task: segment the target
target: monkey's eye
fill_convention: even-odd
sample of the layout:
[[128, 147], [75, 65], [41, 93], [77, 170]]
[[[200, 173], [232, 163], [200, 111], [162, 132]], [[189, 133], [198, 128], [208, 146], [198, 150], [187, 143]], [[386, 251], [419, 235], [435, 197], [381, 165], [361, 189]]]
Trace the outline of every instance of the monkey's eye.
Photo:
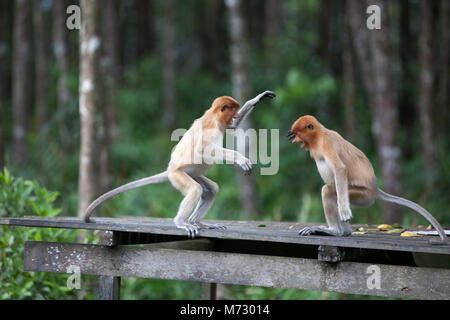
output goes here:
[[313, 130], [314, 128], [315, 127], [311, 124], [308, 124], [307, 127], [308, 129]]
[[221, 107], [221, 112], [224, 112], [225, 110], [228, 106], [229, 105], [225, 104]]

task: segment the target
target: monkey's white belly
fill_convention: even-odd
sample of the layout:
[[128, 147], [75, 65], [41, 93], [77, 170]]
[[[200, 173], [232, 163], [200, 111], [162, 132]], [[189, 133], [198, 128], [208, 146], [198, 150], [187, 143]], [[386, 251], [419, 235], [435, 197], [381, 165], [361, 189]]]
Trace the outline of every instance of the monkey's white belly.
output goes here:
[[316, 161], [316, 165], [320, 175], [323, 180], [326, 184], [330, 184], [334, 183], [334, 173], [331, 167], [325, 159], [319, 159], [317, 160]]

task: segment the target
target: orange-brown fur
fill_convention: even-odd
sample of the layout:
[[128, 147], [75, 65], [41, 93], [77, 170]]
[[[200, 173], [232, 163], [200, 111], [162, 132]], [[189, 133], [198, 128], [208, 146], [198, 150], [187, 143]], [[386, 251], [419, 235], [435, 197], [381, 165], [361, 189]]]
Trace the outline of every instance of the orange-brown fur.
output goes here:
[[204, 176], [215, 163], [234, 163], [240, 166], [246, 174], [251, 173], [252, 167], [250, 160], [233, 150], [223, 148], [223, 136], [226, 128], [235, 129], [250, 113], [256, 104], [267, 98], [273, 98], [277, 95], [270, 91], [265, 91], [245, 103], [243, 107], [239, 109], [239, 103], [231, 97], [223, 96], [216, 98], [209, 109], [200, 118], [196, 119], [180, 140], [173, 150], [167, 170], [163, 172], [125, 184], [107, 192], [93, 201], [86, 210], [83, 217], [84, 222], [90, 222], [90, 216], [95, 208], [108, 199], [122, 192], [147, 185], [169, 180], [175, 188], [179, 190], [184, 196], [174, 221], [177, 227], [186, 230], [189, 236], [196, 236], [200, 228], [224, 228], [219, 225], [208, 226], [200, 222], [212, 205], [219, 190], [219, 186]]
[[[326, 128], [321, 124], [313, 116], [307, 115], [299, 118], [292, 126], [291, 130], [296, 136], [294, 142], [299, 143], [303, 142], [302, 147], [310, 151], [310, 156], [316, 160], [320, 158], [326, 157], [332, 161], [333, 165], [337, 166], [340, 162], [346, 167], [347, 171], [348, 184], [351, 186], [362, 187], [372, 187], [376, 192], [376, 180], [374, 171], [372, 165], [363, 152], [346, 140], [337, 132]], [[314, 130], [310, 130], [306, 127], [310, 124], [314, 125]]]
[[375, 174], [372, 165], [363, 152], [346, 140], [336, 132], [326, 128], [312, 116], [307, 115], [299, 118], [292, 126], [288, 134], [289, 139], [299, 144], [310, 152], [311, 157], [315, 160], [319, 172], [325, 183], [322, 189], [322, 200], [328, 228], [320, 227], [305, 227], [300, 231], [299, 235], [320, 234], [347, 236], [351, 234], [351, 227], [348, 221], [352, 218], [350, 207], [368, 207], [377, 199], [395, 203], [409, 207], [419, 213], [429, 221], [438, 232], [441, 239], [438, 243], [447, 243], [447, 238], [444, 229], [428, 211], [411, 201], [388, 194], [377, 187]]

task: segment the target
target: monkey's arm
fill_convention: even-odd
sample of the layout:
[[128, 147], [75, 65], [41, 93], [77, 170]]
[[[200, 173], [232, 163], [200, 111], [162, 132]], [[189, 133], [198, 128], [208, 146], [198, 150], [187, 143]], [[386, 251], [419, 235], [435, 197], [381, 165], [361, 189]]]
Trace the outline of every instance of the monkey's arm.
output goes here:
[[344, 163], [337, 157], [334, 157], [326, 161], [331, 162], [333, 170], [335, 183], [336, 187], [337, 200], [338, 210], [339, 217], [341, 221], [349, 221], [352, 217], [352, 213], [350, 208], [349, 197], [348, 184], [347, 169]]
[[203, 153], [202, 157], [205, 162], [211, 164], [216, 163], [220, 163], [220, 161], [224, 161], [234, 163], [238, 165], [243, 169], [246, 174], [250, 174], [252, 171], [252, 165], [249, 159], [244, 156], [238, 152], [234, 150], [224, 148], [221, 146], [216, 146], [213, 152], [207, 152]]
[[234, 119], [232, 124], [227, 128], [232, 129], [236, 129], [240, 124], [242, 122], [245, 120], [255, 106], [263, 100], [267, 98], [271, 98], [277, 97], [275, 93], [271, 91], [265, 91], [254, 98], [246, 102], [238, 111], [239, 118]]

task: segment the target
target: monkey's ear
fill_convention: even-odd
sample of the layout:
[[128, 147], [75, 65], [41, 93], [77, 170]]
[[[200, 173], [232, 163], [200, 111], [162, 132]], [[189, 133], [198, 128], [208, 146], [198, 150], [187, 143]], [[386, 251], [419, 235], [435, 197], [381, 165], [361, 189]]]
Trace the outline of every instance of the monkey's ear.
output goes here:
[[224, 112], [225, 110], [228, 106], [229, 105], [225, 104], [221, 107], [221, 112]]

